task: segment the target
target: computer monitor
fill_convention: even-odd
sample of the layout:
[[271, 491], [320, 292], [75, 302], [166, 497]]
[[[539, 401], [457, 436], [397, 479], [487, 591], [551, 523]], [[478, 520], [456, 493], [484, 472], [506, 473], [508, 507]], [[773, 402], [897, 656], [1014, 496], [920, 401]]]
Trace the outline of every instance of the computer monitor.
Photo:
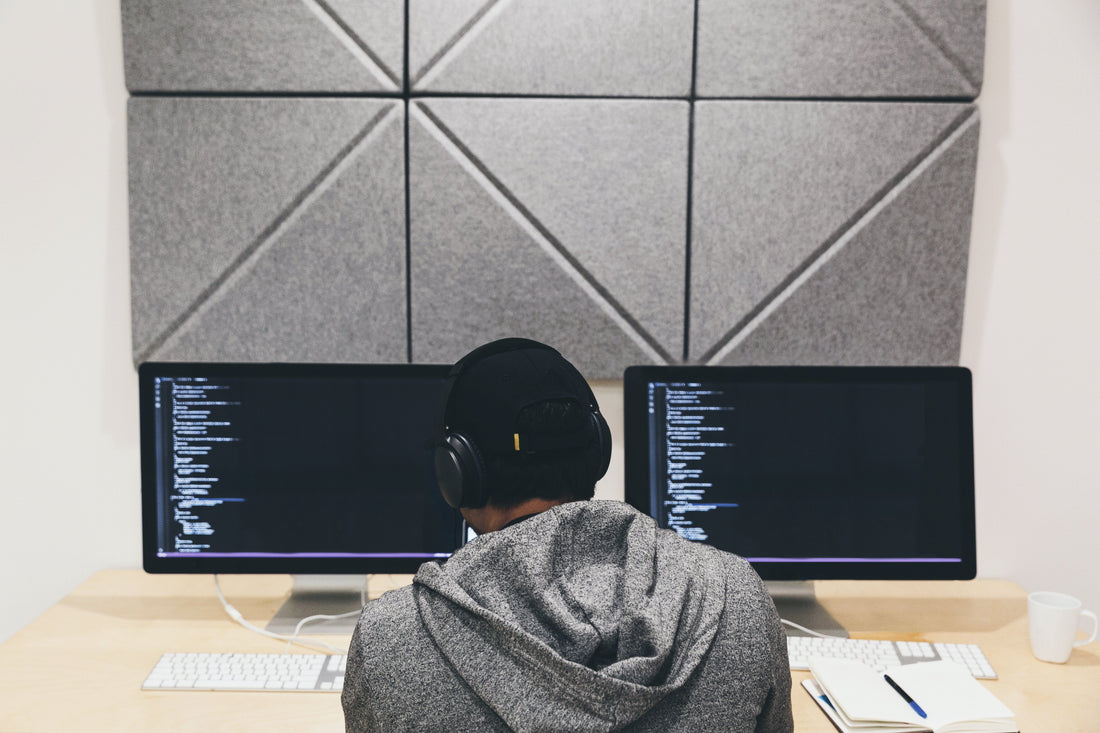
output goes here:
[[[461, 517], [443, 501], [435, 480], [432, 452], [438, 403], [450, 367], [442, 365], [143, 363], [139, 368], [144, 569], [151, 573], [240, 573], [341, 574], [412, 573], [425, 561], [449, 557], [462, 542]], [[276, 617], [275, 628], [286, 629], [303, 598], [292, 598], [292, 604]], [[314, 604], [326, 605], [324, 590], [315, 590]], [[357, 604], [358, 593], [339, 605]], [[323, 613], [335, 613], [330, 602]]]
[[[626, 501], [682, 536], [743, 556], [766, 581], [804, 581], [822, 579], [970, 579], [976, 574], [971, 387], [970, 371], [960, 367], [752, 367], [652, 366], [627, 368], [624, 379]], [[775, 597], [781, 611], [836, 631], [838, 627], [809, 596]]]

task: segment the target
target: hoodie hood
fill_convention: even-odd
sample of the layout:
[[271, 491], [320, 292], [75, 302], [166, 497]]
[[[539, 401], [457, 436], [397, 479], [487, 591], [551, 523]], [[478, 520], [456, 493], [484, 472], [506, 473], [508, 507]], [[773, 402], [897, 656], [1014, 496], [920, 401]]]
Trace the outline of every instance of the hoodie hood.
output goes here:
[[478, 537], [443, 564], [425, 563], [415, 577], [413, 591], [418, 613], [434, 643], [470, 688], [514, 730], [611, 730], [632, 722], [688, 681], [712, 645], [725, 605], [726, 568], [720, 552], [701, 552], [624, 503], [612, 501], [580, 501], [558, 506], [504, 529]]

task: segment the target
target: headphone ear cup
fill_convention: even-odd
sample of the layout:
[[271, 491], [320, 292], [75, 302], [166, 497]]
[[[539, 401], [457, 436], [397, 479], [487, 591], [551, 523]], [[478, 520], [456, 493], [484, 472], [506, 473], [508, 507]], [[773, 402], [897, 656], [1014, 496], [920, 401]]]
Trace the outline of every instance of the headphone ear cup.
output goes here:
[[474, 508], [485, 505], [484, 467], [479, 453], [475, 445], [464, 435], [457, 433], [447, 433], [441, 445], [436, 447], [434, 459], [437, 480], [443, 499], [453, 508], [467, 507]]
[[600, 462], [597, 474], [593, 480], [594, 483], [604, 476], [608, 470], [611, 458], [612, 448], [612, 439], [610, 429], [606, 421], [598, 410], [595, 410], [591, 413], [599, 443], [600, 457]]

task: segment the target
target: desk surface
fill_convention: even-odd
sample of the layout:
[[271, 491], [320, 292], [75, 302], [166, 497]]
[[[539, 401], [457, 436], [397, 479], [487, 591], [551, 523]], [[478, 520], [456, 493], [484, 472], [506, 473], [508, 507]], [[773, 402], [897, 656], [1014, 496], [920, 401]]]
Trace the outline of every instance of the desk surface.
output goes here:
[[[139, 570], [101, 571], [0, 646], [0, 731], [244, 731], [248, 730], [343, 731], [339, 694], [315, 693], [141, 691], [141, 683], [162, 653], [170, 651], [217, 652], [278, 652], [285, 646], [240, 627], [225, 616], [209, 576], [146, 575]], [[1100, 642], [1076, 649], [1068, 664], [1052, 665], [1035, 661], [1028, 648], [1025, 592], [1009, 581], [984, 580], [967, 582], [818, 582], [816, 591], [824, 606], [857, 637], [979, 643], [1001, 678], [983, 683], [1015, 712], [1022, 730], [1027, 732], [1100, 731]], [[291, 588], [289, 576], [221, 576], [222, 591], [247, 619], [260, 626], [273, 615]], [[835, 730], [799, 684], [808, 674], [794, 671], [791, 689], [797, 732]], [[339, 648], [347, 645], [348, 637], [317, 637]]]

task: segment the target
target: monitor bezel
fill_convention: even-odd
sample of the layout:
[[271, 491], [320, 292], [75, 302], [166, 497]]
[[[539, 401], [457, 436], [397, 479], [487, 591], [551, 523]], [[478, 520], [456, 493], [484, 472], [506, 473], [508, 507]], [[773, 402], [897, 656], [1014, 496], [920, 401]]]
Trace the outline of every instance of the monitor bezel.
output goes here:
[[976, 548], [973, 447], [972, 375], [968, 368], [957, 366], [636, 366], [625, 369], [623, 383], [625, 500], [641, 512], [654, 516], [650, 501], [650, 475], [647, 392], [650, 382], [721, 381], [796, 382], [924, 383], [946, 380], [959, 389], [960, 510], [962, 557], [960, 563], [928, 562], [821, 562], [751, 563], [762, 579], [777, 581], [836, 580], [967, 580], [976, 577]]
[[[380, 379], [402, 377], [439, 379], [441, 389], [452, 367], [441, 364], [252, 363], [178, 362], [145, 362], [138, 365], [142, 535], [142, 559], [145, 572], [155, 574], [165, 573], [186, 574], [372, 574], [383, 573], [402, 574], [415, 573], [422, 563], [435, 559], [442, 561], [446, 557], [351, 557], [205, 557], [198, 553], [193, 557], [162, 557], [157, 554], [156, 480], [153, 382], [158, 377], [282, 377], [313, 378], [324, 377]], [[456, 512], [455, 550], [461, 545], [462, 517]]]

